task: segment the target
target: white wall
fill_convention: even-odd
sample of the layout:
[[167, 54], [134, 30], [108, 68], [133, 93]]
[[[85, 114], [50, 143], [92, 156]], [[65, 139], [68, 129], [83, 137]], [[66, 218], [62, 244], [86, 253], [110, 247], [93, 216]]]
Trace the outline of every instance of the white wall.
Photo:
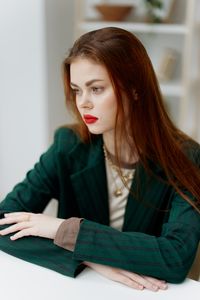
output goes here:
[[55, 129], [62, 124], [71, 122], [71, 119], [66, 109], [64, 96], [62, 79], [61, 74], [61, 66], [62, 62], [73, 42], [74, 30], [74, 0], [45, 0], [45, 13], [46, 31], [45, 35], [46, 39], [46, 49], [47, 71], [47, 80], [48, 86], [47, 90], [48, 96], [48, 126], [50, 134], [50, 139], [52, 139], [53, 133]]
[[68, 121], [68, 117], [65, 112], [64, 99], [60, 74], [60, 64], [66, 51], [71, 45], [73, 33], [73, 10], [72, 12], [73, 1], [67, 0], [0, 0], [0, 111], [0, 199], [2, 199], [19, 180], [23, 179], [24, 175], [33, 165], [38, 159], [40, 155], [47, 147], [53, 134], [54, 128], [63, 123]]

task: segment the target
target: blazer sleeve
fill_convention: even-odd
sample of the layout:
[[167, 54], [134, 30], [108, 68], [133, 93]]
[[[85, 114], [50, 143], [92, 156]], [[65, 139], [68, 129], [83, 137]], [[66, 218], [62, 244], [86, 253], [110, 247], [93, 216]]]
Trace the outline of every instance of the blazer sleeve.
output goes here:
[[0, 236], [0, 250], [6, 253], [28, 262], [47, 268], [59, 273], [70, 277], [74, 277], [78, 275], [85, 267], [81, 261], [72, 258], [72, 252], [64, 249], [55, 245], [52, 240], [44, 238], [31, 236], [22, 238], [18, 240], [14, 241], [10, 240], [10, 234], [5, 236]]
[[74, 251], [73, 258], [76, 259], [107, 265], [137, 273], [156, 277], [174, 283], [182, 282], [185, 278], [193, 261], [200, 238], [200, 215], [184, 200], [177, 194], [175, 193], [168, 222], [163, 225], [161, 236], [153, 236], [139, 232], [121, 232], [108, 226], [99, 224], [85, 219], [81, 224]]
[[14, 188], [6, 197], [0, 204], [0, 213], [18, 211], [24, 211], [33, 212], [37, 213], [42, 212], [48, 203], [52, 198], [57, 198], [58, 188], [57, 168], [56, 163], [56, 143], [57, 138], [55, 136], [55, 140], [53, 144], [48, 150], [48, 151], [41, 156], [39, 162], [35, 164], [34, 168], [28, 172], [25, 179], [21, 183], [17, 184]]

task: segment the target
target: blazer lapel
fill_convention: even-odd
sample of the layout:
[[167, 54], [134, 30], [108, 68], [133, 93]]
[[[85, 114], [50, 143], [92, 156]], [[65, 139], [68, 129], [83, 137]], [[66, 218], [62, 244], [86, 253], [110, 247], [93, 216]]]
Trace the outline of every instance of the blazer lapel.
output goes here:
[[[149, 233], [155, 232], [155, 224], [158, 224], [161, 220], [167, 216], [168, 212], [168, 205], [170, 205], [171, 197], [171, 191], [168, 185], [163, 182], [159, 180], [154, 176], [148, 173], [144, 169], [139, 163], [136, 170], [135, 176], [132, 183], [131, 190], [132, 191], [129, 195], [126, 208], [124, 222], [123, 227], [123, 231], [137, 231]], [[163, 176], [161, 169], [154, 165], [152, 170], [155, 175], [159, 176]]]
[[108, 194], [107, 185], [106, 174], [103, 151], [102, 146], [102, 139], [98, 139], [91, 145], [82, 145], [77, 146], [75, 150], [70, 154], [70, 162], [74, 165], [74, 169], [71, 176], [71, 181], [73, 188], [78, 204], [80, 211], [81, 216], [90, 220], [104, 224], [109, 226], [109, 217]]

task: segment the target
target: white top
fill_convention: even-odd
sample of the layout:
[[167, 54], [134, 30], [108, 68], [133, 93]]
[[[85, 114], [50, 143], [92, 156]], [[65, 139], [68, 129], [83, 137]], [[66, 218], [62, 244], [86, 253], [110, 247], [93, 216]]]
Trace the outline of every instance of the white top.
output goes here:
[[[127, 187], [125, 187], [117, 171], [112, 168], [107, 160], [105, 159], [107, 177], [108, 189], [109, 202], [110, 222], [110, 226], [116, 229], [121, 230], [123, 225], [125, 210], [130, 187], [131, 187], [132, 180], [131, 180], [127, 183]], [[135, 171], [133, 168], [133, 170], [122, 168], [122, 173], [130, 173], [133, 175]], [[121, 189], [122, 191], [122, 195], [116, 197], [114, 194], [117, 189]]]

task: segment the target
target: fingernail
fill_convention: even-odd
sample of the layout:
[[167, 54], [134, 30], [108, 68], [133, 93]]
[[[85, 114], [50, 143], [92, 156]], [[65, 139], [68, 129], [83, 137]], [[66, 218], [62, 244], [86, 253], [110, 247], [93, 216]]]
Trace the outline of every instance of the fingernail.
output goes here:
[[159, 288], [155, 285], [152, 286], [153, 290], [157, 291], [158, 289]]
[[161, 287], [163, 289], [167, 289], [167, 284], [162, 284]]

